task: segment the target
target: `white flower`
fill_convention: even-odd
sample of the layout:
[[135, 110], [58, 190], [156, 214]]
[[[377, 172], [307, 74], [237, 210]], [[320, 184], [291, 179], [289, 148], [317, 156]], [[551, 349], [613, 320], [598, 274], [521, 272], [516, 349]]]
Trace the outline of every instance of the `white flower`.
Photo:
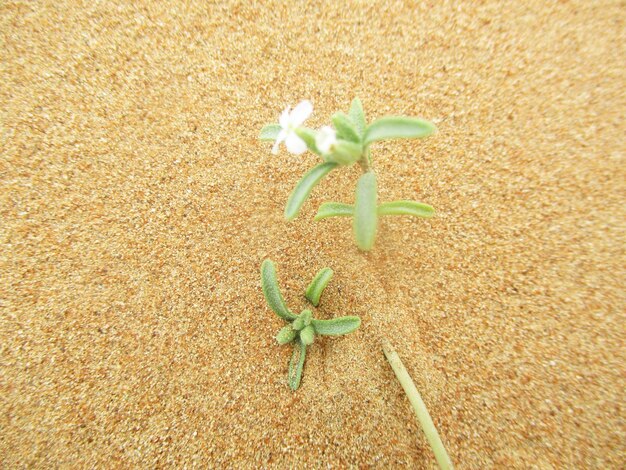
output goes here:
[[296, 134], [295, 130], [311, 115], [313, 108], [310, 101], [304, 100], [297, 105], [291, 112], [288, 106], [282, 113], [279, 119], [279, 123], [282, 128], [277, 137], [272, 150], [272, 154], [277, 154], [280, 143], [284, 141], [289, 152], [298, 155], [304, 153], [307, 149], [306, 143]]
[[336, 136], [336, 131], [332, 127], [328, 126], [324, 126], [317, 132], [316, 139], [316, 145], [319, 150], [324, 154], [329, 153], [337, 141]]

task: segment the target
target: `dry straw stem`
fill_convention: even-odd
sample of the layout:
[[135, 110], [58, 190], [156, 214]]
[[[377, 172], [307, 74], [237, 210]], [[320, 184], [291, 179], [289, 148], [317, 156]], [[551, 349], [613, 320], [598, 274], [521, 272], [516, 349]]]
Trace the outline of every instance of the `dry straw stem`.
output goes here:
[[439, 466], [443, 470], [452, 470], [453, 466], [424, 402], [415, 385], [395, 350], [389, 341], [385, 339], [383, 342], [383, 351], [393, 370], [404, 390], [412, 406], [425, 434], [428, 441], [434, 453]]

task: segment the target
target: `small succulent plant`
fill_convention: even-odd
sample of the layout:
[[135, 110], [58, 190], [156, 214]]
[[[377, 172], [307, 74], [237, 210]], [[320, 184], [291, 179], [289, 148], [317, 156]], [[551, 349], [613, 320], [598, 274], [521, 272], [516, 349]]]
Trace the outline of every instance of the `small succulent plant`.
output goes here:
[[[345, 316], [329, 320], [321, 320], [313, 318], [312, 310], [305, 309], [299, 314], [293, 313], [287, 306], [281, 293], [277, 280], [276, 270], [274, 264], [271, 260], [267, 259], [261, 264], [261, 283], [263, 292], [268, 305], [278, 316], [289, 324], [279, 331], [276, 338], [280, 345], [294, 343], [294, 351], [289, 366], [288, 381], [292, 390], [297, 390], [300, 384], [306, 353], [306, 348], [314, 343], [316, 335], [324, 335], [335, 336], [347, 334], [356, 330], [360, 325], [361, 321], [358, 316]], [[317, 274], [306, 290], [305, 296], [312, 304], [317, 307], [322, 294], [334, 272], [329, 268], [323, 268]]]
[[402, 200], [377, 204], [377, 181], [370, 152], [370, 145], [376, 141], [405, 138], [423, 138], [437, 131], [435, 125], [422, 119], [400, 116], [382, 117], [367, 125], [361, 101], [355, 97], [348, 113], [338, 112], [330, 118], [334, 127], [325, 126], [317, 131], [303, 126], [304, 121], [310, 116], [313, 110], [312, 104], [306, 100], [298, 104], [293, 110], [285, 109], [279, 119], [279, 123], [265, 126], [258, 137], [262, 140], [274, 141], [272, 152], [277, 154], [280, 144], [284, 142], [289, 152], [296, 154], [303, 154], [307, 149], [321, 157], [323, 161], [308, 171], [298, 183], [288, 199], [284, 214], [287, 221], [297, 217], [302, 206], [315, 186], [334, 169], [359, 163], [363, 172], [357, 183], [354, 204], [328, 202], [321, 205], [314, 220], [319, 220], [331, 217], [353, 217], [353, 231], [357, 246], [364, 251], [370, 251], [375, 241], [379, 217], [390, 215], [409, 215], [426, 218], [434, 215], [434, 210], [430, 205], [408, 200]]

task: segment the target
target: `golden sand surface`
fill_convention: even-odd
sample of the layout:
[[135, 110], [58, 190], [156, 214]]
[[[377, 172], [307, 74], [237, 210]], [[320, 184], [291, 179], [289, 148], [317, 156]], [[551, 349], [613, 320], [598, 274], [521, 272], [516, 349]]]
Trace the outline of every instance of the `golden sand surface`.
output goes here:
[[[4, 1], [0, 6], [1, 65], [0, 254], [0, 468], [205, 468], [435, 468], [434, 457], [380, 348], [381, 337], [389, 337], [411, 373], [457, 468], [623, 468], [626, 461], [625, 365], [626, 187], [625, 2], [587, 1], [259, 2]], [[382, 201], [412, 198], [435, 206], [435, 219], [384, 218], [374, 251], [362, 254], [353, 244], [349, 219], [311, 220], [322, 201], [352, 202], [359, 167], [334, 172], [312, 193], [299, 218], [289, 224], [281, 217], [287, 197], [302, 174], [319, 160], [313, 155], [270, 154], [271, 144], [257, 141], [258, 131], [286, 106], [310, 98], [316, 108], [308, 124], [321, 127], [337, 109], [346, 110], [354, 96], [361, 97], [369, 120], [387, 114], [416, 115], [436, 122], [440, 132], [426, 140], [379, 143], [372, 148]], [[264, 305], [258, 267], [268, 257], [275, 261], [286, 299], [295, 311], [305, 307], [304, 289], [317, 270], [328, 265], [336, 272], [315, 313], [319, 318], [360, 314], [363, 326], [350, 336], [318, 340], [309, 350], [301, 388], [294, 394], [285, 383], [291, 348], [277, 346], [274, 336], [284, 323]]]

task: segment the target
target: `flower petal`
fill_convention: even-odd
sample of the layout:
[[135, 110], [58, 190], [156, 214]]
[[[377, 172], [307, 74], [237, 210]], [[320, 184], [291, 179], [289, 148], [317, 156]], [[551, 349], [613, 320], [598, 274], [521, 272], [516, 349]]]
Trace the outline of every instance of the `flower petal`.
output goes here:
[[289, 152], [298, 155], [303, 153], [307, 150], [307, 146], [305, 142], [294, 132], [289, 132], [286, 137], [285, 142], [287, 148]]
[[284, 129], [288, 127], [290, 123], [290, 107], [286, 107], [281, 114], [279, 118], [279, 122], [282, 128]]
[[312, 114], [313, 108], [312, 103], [308, 100], [304, 100], [297, 105], [290, 114], [290, 123], [295, 127], [299, 126]]
[[329, 153], [330, 149], [336, 142], [336, 131], [332, 127], [328, 126], [324, 126], [317, 132], [315, 141], [318, 148], [323, 154]]
[[285, 130], [281, 130], [278, 135], [272, 149], [272, 153], [276, 155], [278, 153], [278, 149], [281, 142], [285, 140], [287, 136], [287, 132]]

